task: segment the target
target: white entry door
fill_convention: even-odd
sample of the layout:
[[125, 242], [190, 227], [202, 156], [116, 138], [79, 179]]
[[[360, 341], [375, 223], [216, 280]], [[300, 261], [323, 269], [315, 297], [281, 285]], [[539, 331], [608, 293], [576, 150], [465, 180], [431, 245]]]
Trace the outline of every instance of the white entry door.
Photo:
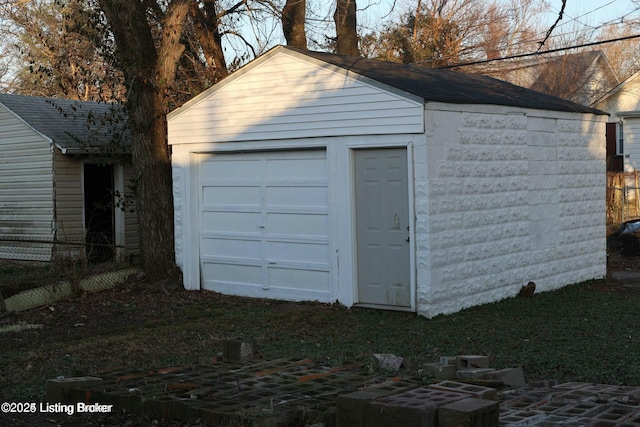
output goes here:
[[201, 280], [203, 288], [229, 294], [248, 296], [261, 296], [278, 299], [330, 301], [328, 196], [326, 154], [324, 150], [309, 151], [283, 151], [225, 154], [203, 154], [199, 156], [199, 237]]
[[388, 149], [364, 149], [355, 151], [356, 231], [357, 245], [358, 303], [368, 305], [411, 307], [408, 182], [407, 157], [406, 148], [390, 148]]

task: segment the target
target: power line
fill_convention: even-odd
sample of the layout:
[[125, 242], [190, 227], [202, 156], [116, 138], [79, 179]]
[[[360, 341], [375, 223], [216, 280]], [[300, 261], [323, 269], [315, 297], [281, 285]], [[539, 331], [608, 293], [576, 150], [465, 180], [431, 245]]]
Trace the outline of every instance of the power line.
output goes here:
[[566, 0], [563, 0], [562, 3], [561, 9], [556, 20], [547, 32], [542, 42], [539, 42], [539, 46], [538, 51], [542, 48], [557, 25], [563, 17], [563, 15], [566, 5]]
[[588, 43], [560, 48], [551, 49], [544, 51], [538, 51], [530, 53], [513, 55], [500, 58], [474, 61], [469, 62], [443, 66], [438, 68], [444, 69], [462, 67], [466, 66], [484, 64], [498, 61], [502, 61], [512, 59], [516, 59], [541, 55], [562, 51], [586, 47], [633, 39], [640, 38], [640, 34], [634, 35]]

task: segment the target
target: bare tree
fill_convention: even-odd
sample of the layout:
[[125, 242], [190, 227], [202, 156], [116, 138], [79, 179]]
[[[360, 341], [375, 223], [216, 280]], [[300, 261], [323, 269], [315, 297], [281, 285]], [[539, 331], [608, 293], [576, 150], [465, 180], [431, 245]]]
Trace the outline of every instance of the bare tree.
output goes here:
[[337, 0], [334, 16], [334, 20], [336, 29], [336, 53], [353, 56], [360, 56], [358, 45], [358, 38], [356, 26], [357, 21], [356, 16], [356, 0]]

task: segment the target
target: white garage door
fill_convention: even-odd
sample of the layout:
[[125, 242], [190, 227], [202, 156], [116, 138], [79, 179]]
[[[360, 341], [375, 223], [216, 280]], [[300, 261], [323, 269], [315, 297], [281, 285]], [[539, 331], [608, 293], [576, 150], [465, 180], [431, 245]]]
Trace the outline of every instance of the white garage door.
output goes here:
[[202, 288], [230, 294], [293, 300], [309, 300], [330, 301], [328, 201], [326, 151], [290, 151], [223, 154], [201, 154], [199, 160], [199, 237]]

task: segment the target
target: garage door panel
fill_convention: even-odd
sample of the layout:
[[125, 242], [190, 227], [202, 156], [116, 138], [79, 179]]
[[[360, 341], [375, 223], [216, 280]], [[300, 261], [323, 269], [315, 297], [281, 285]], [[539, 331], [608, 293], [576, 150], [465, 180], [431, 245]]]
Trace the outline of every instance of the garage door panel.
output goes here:
[[272, 235], [310, 236], [327, 236], [328, 228], [328, 218], [327, 214], [302, 213], [268, 213], [267, 220], [268, 233]]
[[262, 245], [260, 240], [243, 240], [231, 238], [211, 238], [203, 237], [201, 240], [201, 252], [206, 254], [210, 257], [221, 258], [229, 258], [248, 259], [258, 261], [262, 258], [261, 249]]
[[227, 211], [223, 212], [217, 211], [203, 211], [201, 214], [202, 218], [201, 229], [204, 232], [246, 233], [255, 233], [259, 231], [261, 222], [261, 213], [257, 212], [249, 212]]
[[232, 156], [222, 155], [207, 155], [208, 159], [204, 160], [201, 164], [200, 169], [200, 175], [206, 179], [226, 181], [236, 181], [237, 177], [252, 177], [260, 174], [261, 164], [261, 159], [254, 159], [240, 158], [237, 156]]
[[265, 168], [266, 180], [285, 181], [318, 180], [326, 180], [327, 176], [326, 165], [326, 160], [323, 154], [316, 154], [317, 158], [303, 158], [299, 156], [288, 156], [284, 158], [267, 159]]
[[326, 186], [319, 186], [315, 187], [307, 186], [303, 187], [287, 186], [280, 186], [276, 187], [266, 187], [266, 205], [276, 207], [290, 206], [294, 201], [296, 206], [313, 207], [326, 207], [328, 203], [328, 192]]
[[227, 206], [231, 205], [238, 206], [260, 206], [262, 195], [260, 186], [236, 186], [209, 184], [204, 183], [202, 189], [202, 204], [212, 206]]
[[329, 259], [329, 248], [327, 243], [305, 243], [297, 242], [267, 241], [266, 246], [266, 257], [269, 262], [279, 261], [303, 263], [317, 263]]
[[325, 291], [329, 279], [328, 277], [329, 273], [326, 271], [311, 270], [291, 269], [275, 267], [268, 268], [268, 276], [269, 284], [273, 287], [295, 289], [302, 291], [316, 292]]
[[222, 263], [203, 259], [203, 275], [206, 282], [217, 283], [228, 283], [247, 284], [260, 285], [262, 281], [262, 267], [258, 264], [251, 265], [235, 263]]

